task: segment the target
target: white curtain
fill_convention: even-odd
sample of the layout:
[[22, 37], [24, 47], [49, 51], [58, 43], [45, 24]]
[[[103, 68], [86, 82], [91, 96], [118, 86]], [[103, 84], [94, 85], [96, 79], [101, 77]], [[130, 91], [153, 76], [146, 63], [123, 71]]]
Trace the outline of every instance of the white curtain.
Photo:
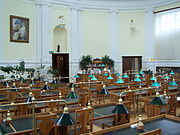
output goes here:
[[155, 14], [155, 47], [154, 45], [155, 53], [155, 58], [158, 59], [166, 59], [171, 60], [180, 59], [180, 9], [175, 9], [177, 10], [172, 10]]

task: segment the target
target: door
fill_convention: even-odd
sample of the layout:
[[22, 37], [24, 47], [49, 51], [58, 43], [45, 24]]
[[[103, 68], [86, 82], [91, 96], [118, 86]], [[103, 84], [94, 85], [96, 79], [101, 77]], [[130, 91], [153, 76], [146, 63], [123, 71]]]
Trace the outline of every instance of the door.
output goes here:
[[[52, 56], [52, 64], [53, 70], [57, 69], [60, 76], [63, 77], [69, 77], [69, 54], [67, 53], [53, 53]], [[69, 82], [69, 78], [62, 78], [61, 81], [62, 82], [68, 83]]]

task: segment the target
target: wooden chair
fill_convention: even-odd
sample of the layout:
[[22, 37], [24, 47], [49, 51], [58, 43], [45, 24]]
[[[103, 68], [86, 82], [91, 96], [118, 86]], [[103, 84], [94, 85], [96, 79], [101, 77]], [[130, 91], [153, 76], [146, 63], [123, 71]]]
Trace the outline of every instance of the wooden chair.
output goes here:
[[[54, 120], [51, 119], [57, 119], [57, 115], [55, 114], [50, 114], [48, 115], [36, 116], [35, 119], [35, 135], [38, 135], [38, 130], [39, 128], [40, 135], [51, 135], [53, 131], [52, 131], [54, 128], [55, 132], [54, 130], [54, 135], [57, 135], [57, 127], [55, 125]], [[38, 129], [37, 130], [37, 125], [38, 121], [40, 121], [38, 125]]]
[[94, 108], [87, 108], [89, 109], [84, 109], [76, 110], [75, 113], [75, 135], [81, 134], [84, 133], [92, 132], [93, 130], [93, 120], [94, 112]]
[[176, 110], [177, 98], [177, 94], [172, 94], [168, 95], [167, 99], [166, 110], [166, 114], [168, 114], [176, 116]]
[[134, 114], [134, 120], [136, 116], [136, 109], [137, 101], [135, 93], [135, 91], [131, 91], [133, 92], [127, 92], [125, 97], [125, 101], [130, 101], [131, 102], [131, 106], [128, 108], [130, 112], [133, 112]]
[[86, 106], [88, 102], [89, 97], [89, 93], [80, 93], [79, 96], [78, 101], [78, 105], [82, 107], [86, 107]]
[[140, 134], [141, 135], [161, 135], [161, 129], [160, 128], [150, 131]]

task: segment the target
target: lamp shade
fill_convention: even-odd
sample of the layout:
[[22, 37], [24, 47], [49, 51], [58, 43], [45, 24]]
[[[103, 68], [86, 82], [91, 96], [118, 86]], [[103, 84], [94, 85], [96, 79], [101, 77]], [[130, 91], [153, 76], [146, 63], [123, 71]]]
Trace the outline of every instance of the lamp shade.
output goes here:
[[34, 78], [31, 78], [30, 84], [34, 85], [35, 83]]
[[128, 114], [129, 112], [129, 111], [125, 106], [124, 104], [117, 104], [112, 111], [112, 113], [121, 114]]
[[21, 75], [19, 79], [19, 80], [23, 82], [25, 81], [25, 80]]
[[54, 77], [52, 82], [53, 84], [57, 84], [57, 79]]
[[15, 83], [14, 82], [12, 88], [14, 88], [9, 90], [11, 91], [19, 91], [19, 88], [18, 90]]
[[46, 81], [45, 84], [43, 88], [41, 89], [44, 90], [50, 90], [50, 87]]
[[179, 85], [175, 82], [174, 78], [173, 81], [168, 84], [170, 85], [175, 86]]
[[116, 73], [116, 76], [120, 76], [120, 73]]
[[62, 115], [57, 119], [56, 124], [57, 125], [61, 125], [65, 126], [72, 125], [75, 123], [71, 116], [69, 114], [68, 109], [69, 108], [65, 107]]
[[91, 74], [87, 77], [93, 77], [93, 75]]
[[120, 78], [119, 77], [118, 81], [114, 82], [117, 83], [124, 83], [124, 81]]
[[134, 76], [136, 77], [140, 77], [140, 75], [138, 73]]
[[78, 98], [77, 94], [74, 89], [74, 87], [72, 87], [71, 90], [70, 95], [69, 93], [68, 98], [72, 99], [77, 98]]
[[111, 80], [113, 79], [111, 75], [106, 79]]
[[93, 81], [97, 80], [97, 79], [94, 75], [92, 79], [91, 77], [91, 81]]
[[144, 73], [141, 69], [139, 73], [140, 74], [144, 74]]
[[169, 79], [171, 78], [167, 75], [162, 79]]
[[129, 78], [129, 76], [125, 73], [123, 77], [124, 78]]
[[3, 86], [9, 87], [9, 85], [8, 81], [3, 81], [2, 83], [2, 87]]
[[153, 75], [150, 80], [156, 80], [156, 77]]
[[76, 74], [74, 77], [75, 78], [80, 78], [79, 75]]
[[109, 94], [109, 93], [105, 85], [103, 85], [103, 89], [101, 90], [99, 94]]
[[103, 76], [108, 76], [108, 74], [106, 73], [104, 73]]
[[155, 81], [151, 86], [153, 87], [157, 87], [161, 85], [155, 80]]
[[165, 105], [166, 104], [162, 97], [159, 96], [159, 92], [157, 90], [156, 95], [156, 97], [151, 100], [153, 101], [149, 102], [154, 105]]
[[141, 79], [138, 77], [137, 77], [133, 80], [136, 82], [141, 82]]
[[172, 70], [170, 73], [170, 75], [174, 75], [175, 74]]
[[26, 101], [24, 102], [28, 103], [31, 102], [35, 102], [36, 101], [34, 97], [33, 96], [32, 92], [29, 92], [29, 95]]

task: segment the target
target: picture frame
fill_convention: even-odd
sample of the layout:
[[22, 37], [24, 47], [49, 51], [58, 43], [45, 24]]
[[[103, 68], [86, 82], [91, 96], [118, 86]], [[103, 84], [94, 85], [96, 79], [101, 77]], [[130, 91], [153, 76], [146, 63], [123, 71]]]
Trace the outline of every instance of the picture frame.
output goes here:
[[29, 18], [22, 17], [11, 15], [10, 16], [10, 41], [13, 42], [29, 43]]

